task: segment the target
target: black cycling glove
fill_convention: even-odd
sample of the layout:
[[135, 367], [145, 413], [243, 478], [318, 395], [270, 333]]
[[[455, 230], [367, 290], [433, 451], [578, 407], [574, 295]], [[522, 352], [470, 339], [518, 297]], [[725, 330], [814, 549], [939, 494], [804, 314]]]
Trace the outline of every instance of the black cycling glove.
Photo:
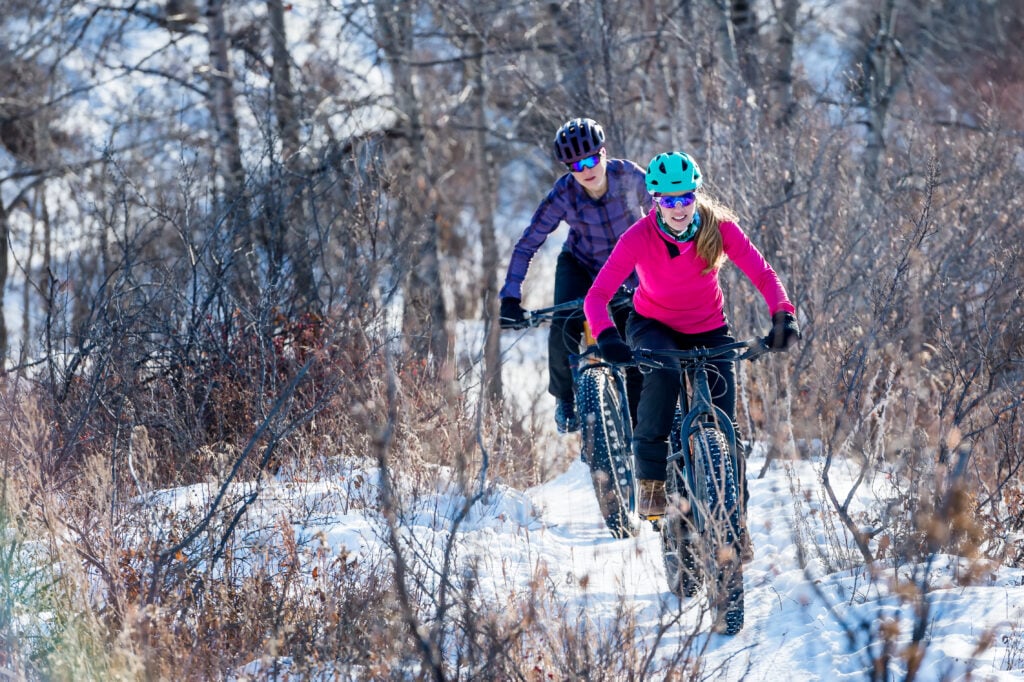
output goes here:
[[510, 297], [505, 297], [501, 299], [499, 323], [502, 329], [523, 329], [529, 326], [526, 312], [521, 306], [521, 299]]
[[598, 346], [602, 356], [606, 361], [616, 364], [625, 364], [633, 362], [633, 354], [631, 349], [622, 339], [615, 327], [611, 327], [601, 332], [597, 339]]
[[785, 351], [797, 341], [801, 339], [802, 335], [798, 324], [793, 314], [785, 311], [777, 311], [772, 318], [772, 327], [765, 339], [768, 346], [772, 351]]

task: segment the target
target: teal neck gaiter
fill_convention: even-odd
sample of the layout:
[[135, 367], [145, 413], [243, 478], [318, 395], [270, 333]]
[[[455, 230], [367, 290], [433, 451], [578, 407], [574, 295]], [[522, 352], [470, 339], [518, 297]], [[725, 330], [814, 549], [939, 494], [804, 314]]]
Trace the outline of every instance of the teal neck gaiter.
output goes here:
[[670, 238], [679, 243], [685, 243], [691, 241], [697, 233], [701, 225], [700, 212], [695, 210], [693, 219], [686, 229], [681, 233], [677, 233], [670, 229], [664, 222], [659, 211], [656, 216], [659, 229]]

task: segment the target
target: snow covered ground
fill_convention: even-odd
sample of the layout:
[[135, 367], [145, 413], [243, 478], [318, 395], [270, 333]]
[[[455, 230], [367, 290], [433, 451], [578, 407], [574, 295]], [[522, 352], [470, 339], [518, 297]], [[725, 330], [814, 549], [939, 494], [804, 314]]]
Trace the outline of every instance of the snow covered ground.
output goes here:
[[[462, 560], [476, 557], [482, 593], [493, 592], [496, 601], [525, 589], [539, 570], [546, 570], [569, 614], [583, 607], [592, 628], [613, 622], [623, 602], [634, 613], [638, 627], [638, 644], [673, 656], [697, 632], [694, 647], [702, 651], [708, 680], [863, 680], [879, 641], [867, 634], [885, 617], [900, 625], [899, 641], [909, 642], [914, 613], [891, 596], [892, 574], [873, 579], [862, 569], [827, 573], [813, 556], [806, 571], [800, 567], [793, 530], [800, 528], [807, 546], [825, 548], [829, 545], [817, 499], [818, 478], [814, 461], [772, 463], [764, 478], [751, 480], [750, 528], [756, 556], [745, 568], [746, 626], [736, 637], [709, 634], [701, 597], [681, 601], [668, 593], [657, 534], [647, 525], [636, 538], [616, 540], [607, 533], [594, 499], [586, 466], [576, 459], [563, 473], [542, 485], [524, 491], [498, 486], [475, 508], [457, 532]], [[975, 680], [1024, 679], [1024, 645], [1021, 628], [1024, 617], [1024, 571], [1001, 568], [969, 587], [958, 584], [954, 557], [938, 556], [929, 568], [927, 650], [917, 680], [964, 679], [970, 670]], [[324, 538], [335, 550], [376, 555], [383, 550], [379, 522], [374, 512], [362, 513], [355, 504], [351, 513], [331, 516], [297, 529], [299, 538]], [[408, 529], [422, 546], [436, 545], [452, 515], [437, 517], [437, 510], [458, 509], [458, 501], [440, 491], [435, 498], [422, 500], [423, 510]], [[284, 480], [274, 496], [275, 505], [308, 507], [309, 498], [352, 493], [347, 486], [296, 484]], [[921, 566], [902, 566], [897, 573], [905, 582], [920, 577]], [[896, 666], [888, 679], [904, 679], [902, 669]], [[755, 454], [751, 470], [759, 470], [764, 461]], [[984, 640], [992, 645], [978, 654], [978, 644]], [[368, 482], [375, 478], [371, 469], [362, 472]]]
[[[878, 650], [877, 628], [886, 620], [894, 625], [897, 642], [908, 643], [915, 616], [913, 608], [896, 599], [893, 592], [928, 578], [926, 652], [916, 680], [1007, 680], [1024, 678], [1024, 570], [994, 568], [969, 586], [959, 579], [961, 565], [955, 557], [937, 556], [928, 566], [883, 567], [873, 579], [864, 568], [833, 569], [854, 552], [822, 501], [818, 460], [772, 462], [762, 478], [754, 478], [764, 464], [762, 448], [756, 447], [749, 466], [751, 493], [749, 521], [756, 557], [745, 568], [746, 625], [737, 636], [713, 635], [702, 620], [702, 597], [680, 601], [668, 592], [657, 533], [647, 524], [636, 538], [617, 540], [608, 535], [598, 511], [586, 466], [571, 456], [578, 436], [543, 435], [569, 464], [544, 484], [523, 491], [496, 484], [456, 530], [461, 560], [477, 557], [482, 593], [493, 593], [496, 603], [524, 589], [539, 570], [545, 570], [568, 614], [584, 612], [591, 628], [613, 623], [623, 603], [637, 619], [637, 645], [667, 658], [687, 643], [702, 653], [707, 680], [863, 680]], [[351, 510], [296, 529], [300, 538], [323, 537], [335, 550], [370, 553], [383, 551], [376, 513], [353, 505]], [[510, 347], [506, 357], [507, 391], [524, 390], [533, 400], [545, 381], [537, 332], [529, 332]], [[408, 529], [423, 547], [433, 546], [448, 532], [459, 501], [443, 485], [421, 501]], [[274, 498], [279, 505], [309, 506], [302, 497], [326, 495], [324, 487], [279, 480]], [[839, 465], [829, 473], [840, 495], [856, 473]], [[905, 679], [904, 661], [897, 657], [885, 679]], [[368, 483], [377, 479], [372, 467], [365, 462], [360, 474]], [[330, 494], [343, 497], [353, 491], [339, 482]], [[805, 567], [801, 566], [798, 546], [805, 547]], [[867, 491], [861, 502], [869, 505], [873, 496]], [[372, 486], [361, 488], [361, 495], [371, 494]], [[260, 668], [256, 661], [246, 672]]]

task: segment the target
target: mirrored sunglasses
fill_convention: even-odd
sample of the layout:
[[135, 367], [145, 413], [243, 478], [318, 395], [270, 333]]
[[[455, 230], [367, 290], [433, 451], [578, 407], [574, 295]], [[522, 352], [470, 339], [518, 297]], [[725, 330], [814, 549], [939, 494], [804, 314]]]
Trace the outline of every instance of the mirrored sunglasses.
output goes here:
[[579, 160], [572, 163], [566, 164], [572, 172], [581, 172], [585, 169], [590, 169], [595, 167], [600, 161], [600, 152], [591, 156]]
[[667, 209], [672, 209], [678, 207], [688, 207], [696, 201], [696, 196], [694, 192], [689, 192], [682, 195], [670, 196], [660, 196], [656, 197], [657, 204]]

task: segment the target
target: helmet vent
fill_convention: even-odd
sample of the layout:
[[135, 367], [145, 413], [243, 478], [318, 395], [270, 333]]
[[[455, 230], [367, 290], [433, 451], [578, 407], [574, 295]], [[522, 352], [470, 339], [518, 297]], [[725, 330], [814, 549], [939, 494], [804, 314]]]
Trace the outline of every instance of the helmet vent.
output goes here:
[[557, 160], [563, 163], [572, 163], [595, 153], [604, 145], [605, 137], [602, 127], [593, 119], [585, 118], [576, 118], [568, 121], [557, 131], [554, 141], [554, 155]]

